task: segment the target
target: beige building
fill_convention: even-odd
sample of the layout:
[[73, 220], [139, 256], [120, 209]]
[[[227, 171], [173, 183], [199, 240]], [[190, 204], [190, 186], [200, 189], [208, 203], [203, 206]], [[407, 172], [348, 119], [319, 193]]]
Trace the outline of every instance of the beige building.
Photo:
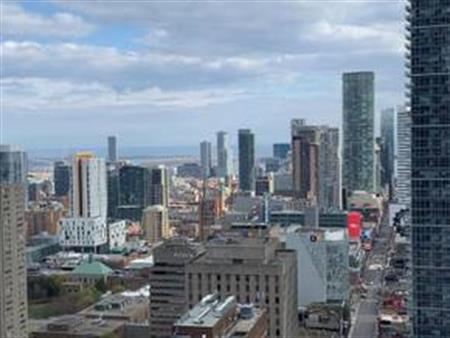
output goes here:
[[152, 267], [149, 282], [151, 288], [150, 297], [150, 314], [149, 319], [151, 338], [161, 338], [172, 337], [172, 326], [188, 309], [186, 297], [185, 265], [203, 253], [203, 249], [201, 245], [192, 242], [184, 238], [171, 238], [153, 249], [154, 266]]
[[25, 190], [26, 157], [24, 152], [11, 146], [0, 145], [0, 338], [27, 338], [27, 290], [25, 248], [26, 229], [24, 212], [26, 199]]
[[170, 230], [168, 212], [167, 208], [161, 205], [153, 205], [155, 206], [150, 206], [143, 210], [143, 216], [142, 227], [145, 234], [145, 238], [151, 243], [155, 243], [160, 241], [164, 238], [168, 238], [170, 235]]
[[31, 236], [46, 232], [51, 235], [55, 235], [58, 234], [59, 228], [59, 220], [64, 217], [66, 213], [64, 207], [61, 203], [55, 202], [49, 203], [36, 203], [30, 208], [26, 211], [27, 231], [27, 235], [29, 239]]
[[298, 328], [297, 311], [297, 267], [295, 251], [280, 249], [278, 240], [274, 238], [246, 238], [233, 236], [226, 238], [212, 240], [206, 244], [206, 253], [190, 263], [186, 267], [187, 294], [189, 306], [192, 307], [208, 294], [216, 292], [223, 298], [234, 295], [238, 303], [252, 303], [267, 311], [269, 337], [296, 337]]

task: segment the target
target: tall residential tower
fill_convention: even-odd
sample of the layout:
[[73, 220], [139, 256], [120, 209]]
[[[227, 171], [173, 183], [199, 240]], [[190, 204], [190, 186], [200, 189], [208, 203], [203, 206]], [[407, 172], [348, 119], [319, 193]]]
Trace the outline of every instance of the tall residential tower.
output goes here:
[[21, 149], [7, 145], [0, 145], [0, 277], [0, 337], [11, 338], [27, 338], [27, 284], [25, 250], [26, 226], [25, 221], [26, 181], [26, 155]]
[[254, 135], [250, 129], [240, 129], [238, 133], [239, 155], [239, 186], [242, 191], [255, 191], [255, 154]]
[[424, 338], [450, 337], [450, 89], [450, 0], [409, 0], [407, 7], [408, 33], [407, 52], [406, 56], [411, 88], [411, 159], [412, 273], [413, 282], [412, 303], [413, 336]]
[[375, 183], [374, 168], [374, 80], [375, 76], [373, 72], [355, 72], [343, 74], [343, 187], [350, 193], [356, 190], [361, 190], [369, 192], [373, 192]]

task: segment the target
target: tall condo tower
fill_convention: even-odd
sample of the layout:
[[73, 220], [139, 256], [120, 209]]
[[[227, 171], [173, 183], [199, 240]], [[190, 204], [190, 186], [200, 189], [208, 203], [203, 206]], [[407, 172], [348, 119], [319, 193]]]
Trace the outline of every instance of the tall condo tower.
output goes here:
[[450, 0], [409, 0], [406, 10], [408, 38], [406, 58], [407, 64], [407, 73], [410, 77], [411, 139], [411, 155], [412, 277], [413, 281], [412, 304], [413, 336], [424, 338], [450, 337], [450, 89]]
[[27, 338], [27, 290], [25, 246], [26, 227], [25, 223], [26, 179], [26, 154], [20, 148], [8, 145], [0, 145], [0, 277], [0, 336], [7, 338]]
[[229, 141], [228, 134], [222, 130], [217, 133], [217, 161], [218, 177], [223, 178], [227, 178], [230, 174], [230, 164], [229, 162], [231, 159], [229, 148]]
[[255, 191], [255, 156], [254, 139], [254, 135], [250, 129], [240, 129], [238, 132], [239, 158], [239, 186], [242, 191]]
[[118, 159], [117, 139], [117, 137], [115, 136], [108, 136], [108, 162], [116, 162]]
[[374, 80], [375, 76], [373, 72], [354, 72], [343, 74], [343, 187], [350, 193], [356, 190], [361, 190], [369, 192], [373, 192], [375, 188], [374, 161]]

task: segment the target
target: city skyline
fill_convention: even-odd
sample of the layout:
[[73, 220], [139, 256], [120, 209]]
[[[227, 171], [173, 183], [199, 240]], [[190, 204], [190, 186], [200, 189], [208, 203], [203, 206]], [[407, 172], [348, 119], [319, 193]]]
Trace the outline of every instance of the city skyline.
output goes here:
[[[107, 8], [85, 3], [25, 3], [3, 3], [4, 25], [3, 56], [3, 143], [21, 144], [26, 148], [50, 148], [56, 141], [66, 147], [90, 147], [100, 143], [108, 135], [118, 135], [122, 145], [175, 146], [186, 144], [194, 145], [210, 136], [210, 126], [215, 124], [232, 136], [241, 125], [252, 129], [263, 144], [286, 141], [290, 119], [307, 117], [313, 123], [341, 127], [340, 75], [345, 71], [374, 70], [377, 74], [377, 100], [376, 111], [403, 103], [402, 71], [403, 33], [402, 21], [403, 7], [400, 3], [360, 3], [351, 5], [339, 2], [264, 4], [257, 8], [258, 15], [253, 15], [253, 6], [243, 3], [237, 7], [224, 3], [203, 4], [193, 3], [191, 16], [183, 16], [185, 8], [182, 4], [134, 3], [124, 13], [116, 3]], [[276, 22], [284, 19], [292, 25], [289, 32]], [[75, 64], [78, 72], [70, 71]], [[184, 43], [189, 37], [191, 45]], [[224, 7], [228, 14], [223, 16]]]

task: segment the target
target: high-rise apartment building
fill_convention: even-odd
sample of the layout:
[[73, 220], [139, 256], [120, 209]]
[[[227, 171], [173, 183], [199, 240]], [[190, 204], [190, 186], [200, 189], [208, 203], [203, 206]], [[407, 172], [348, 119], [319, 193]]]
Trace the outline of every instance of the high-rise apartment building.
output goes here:
[[163, 165], [157, 167], [151, 168], [151, 188], [150, 205], [161, 205], [165, 207], [169, 207], [169, 176], [168, 169]]
[[391, 109], [386, 109], [381, 112], [380, 131], [381, 129], [381, 167], [382, 171], [381, 178], [381, 185], [389, 194], [392, 199], [395, 174], [395, 151], [396, 133], [395, 129], [396, 109], [390, 108]]
[[76, 250], [87, 251], [98, 251], [108, 242], [107, 219], [107, 185], [106, 168], [104, 159], [96, 157], [91, 153], [85, 152], [81, 152], [74, 155], [71, 172], [70, 203], [70, 216], [60, 221], [60, 243], [62, 247]]
[[160, 205], [153, 205], [155, 206], [150, 206], [144, 209], [143, 213], [142, 222], [142, 227], [144, 231], [144, 235], [147, 241], [153, 244], [158, 242], [165, 238], [168, 238], [170, 234], [169, 220], [167, 208]]
[[314, 205], [317, 203], [319, 192], [319, 158], [320, 136], [320, 127], [307, 125], [305, 119], [293, 119], [291, 123], [292, 146], [293, 190], [295, 197], [311, 201]]
[[361, 190], [370, 192], [374, 192], [374, 95], [374, 82], [375, 76], [373, 72], [354, 72], [343, 74], [343, 186], [348, 193], [357, 190]]
[[202, 173], [203, 178], [207, 178], [211, 176], [212, 162], [212, 147], [211, 143], [207, 141], [204, 141], [200, 143], [200, 157], [201, 161]]
[[118, 159], [117, 139], [117, 137], [115, 136], [108, 136], [108, 162], [116, 162]]
[[231, 155], [229, 147], [229, 141], [228, 134], [222, 130], [217, 133], [217, 169], [219, 178], [225, 178], [231, 175]]
[[340, 180], [339, 135], [339, 129], [323, 126], [307, 125], [304, 119], [295, 119], [291, 121], [292, 147], [292, 179], [294, 196], [308, 201], [319, 206], [323, 210], [340, 209], [340, 193], [341, 189]]
[[250, 129], [240, 129], [238, 133], [239, 159], [239, 186], [242, 191], [254, 191], [255, 187], [255, 146], [254, 135]]
[[408, 208], [411, 206], [411, 120], [410, 111], [405, 108], [401, 108], [398, 112], [397, 117], [397, 150], [398, 154], [397, 165], [397, 171], [396, 190], [395, 195], [398, 202]]
[[25, 250], [26, 240], [25, 210], [26, 192], [26, 175], [27, 171], [26, 154], [20, 148], [7, 145], [0, 145], [0, 277], [0, 336], [7, 338], [27, 338], [27, 320], [28, 316], [27, 305], [27, 287]]
[[172, 337], [172, 326], [188, 309], [188, 304], [186, 296], [187, 292], [186, 287], [185, 268], [188, 263], [203, 253], [203, 249], [200, 244], [191, 242], [187, 239], [183, 238], [172, 238], [165, 241], [153, 249], [153, 254], [154, 264], [151, 270], [149, 281], [152, 290], [150, 294], [150, 313], [149, 317], [150, 335], [151, 338], [168, 338]]
[[58, 161], [54, 163], [53, 177], [54, 181], [54, 186], [55, 196], [60, 197], [69, 195], [70, 187], [70, 166], [66, 162], [62, 161]]
[[412, 305], [413, 336], [422, 338], [449, 337], [450, 333], [450, 90], [450, 2], [446, 0], [410, 0], [406, 8], [407, 12], [408, 50], [406, 56], [411, 88], [410, 96], [411, 116], [411, 184], [412, 276], [413, 280]]
[[205, 254], [192, 261], [186, 266], [188, 303], [192, 307], [205, 296], [213, 292], [217, 292], [222, 300], [231, 295], [236, 296], [237, 301], [243, 303], [252, 303], [262, 308], [266, 309], [268, 317], [269, 337], [297, 337], [297, 295], [296, 291], [297, 267], [295, 251], [279, 249], [278, 239], [273, 238], [269, 239], [260, 237], [247, 238], [235, 236], [232, 237], [212, 240], [206, 244], [206, 250]]

